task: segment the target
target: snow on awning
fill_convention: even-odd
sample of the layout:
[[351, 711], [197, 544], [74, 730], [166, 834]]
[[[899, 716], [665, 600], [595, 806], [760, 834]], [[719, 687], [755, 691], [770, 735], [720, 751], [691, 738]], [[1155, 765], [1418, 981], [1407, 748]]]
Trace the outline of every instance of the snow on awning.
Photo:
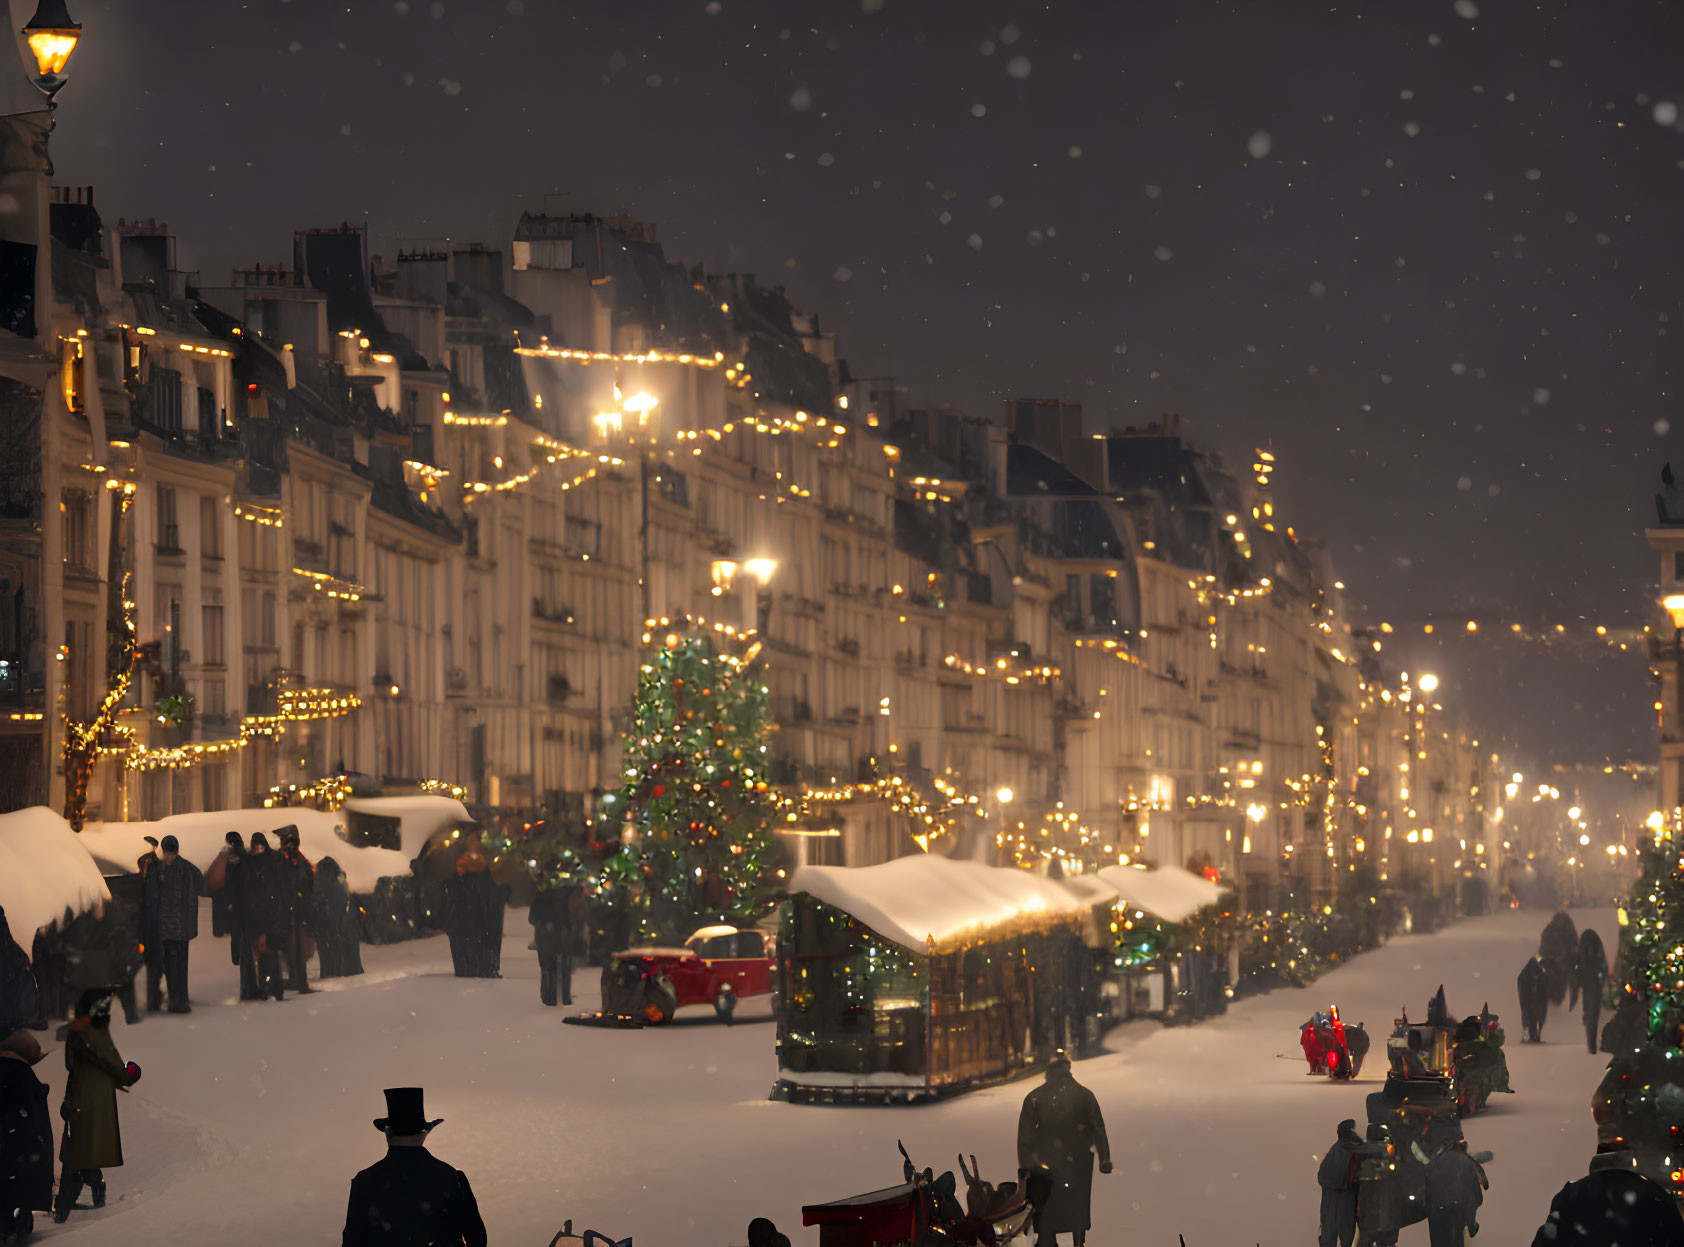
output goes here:
[[30, 956], [36, 930], [62, 919], [66, 909], [78, 915], [110, 899], [100, 871], [75, 832], [60, 815], [44, 807], [33, 807], [0, 815], [0, 899], [12, 937]]
[[1028, 871], [918, 854], [865, 868], [802, 866], [792, 876], [788, 890], [792, 895], [804, 893], [847, 913], [891, 942], [923, 955], [932, 940], [938, 951], [946, 952], [972, 939], [1002, 936], [1046, 923], [1078, 923], [1092, 904], [1058, 881]]
[[1167, 865], [1151, 870], [1129, 866], [1109, 866], [1098, 870], [1098, 876], [1117, 891], [1122, 901], [1163, 921], [1179, 924], [1220, 899], [1223, 889], [1217, 884], [1177, 866]]

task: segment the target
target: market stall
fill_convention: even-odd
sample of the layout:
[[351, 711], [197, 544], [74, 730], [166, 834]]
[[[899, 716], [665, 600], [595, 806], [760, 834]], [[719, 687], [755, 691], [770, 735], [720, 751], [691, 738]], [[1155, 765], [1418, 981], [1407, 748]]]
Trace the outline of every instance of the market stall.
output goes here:
[[1081, 1048], [1088, 1015], [1098, 1013], [1098, 987], [1084, 933], [1095, 903], [1091, 892], [1027, 871], [919, 854], [866, 868], [803, 867], [790, 880], [778, 955], [778, 1097], [801, 1101], [905, 1101], [930, 1098], [1005, 1079], [1048, 1059], [1057, 1048]]

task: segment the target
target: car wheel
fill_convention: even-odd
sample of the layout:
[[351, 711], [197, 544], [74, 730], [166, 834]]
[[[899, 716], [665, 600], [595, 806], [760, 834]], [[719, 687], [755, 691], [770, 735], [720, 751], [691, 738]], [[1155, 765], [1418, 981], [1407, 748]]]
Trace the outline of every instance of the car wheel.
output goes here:
[[737, 1000], [735, 993], [729, 985], [722, 985], [715, 997], [713, 1004], [717, 1017], [727, 1025], [731, 1025]]

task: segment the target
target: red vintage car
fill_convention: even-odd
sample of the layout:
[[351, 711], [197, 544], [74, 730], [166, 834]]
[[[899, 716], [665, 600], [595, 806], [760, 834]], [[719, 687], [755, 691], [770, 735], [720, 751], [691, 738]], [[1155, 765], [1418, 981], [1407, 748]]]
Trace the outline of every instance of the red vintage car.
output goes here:
[[602, 977], [602, 1009], [605, 1014], [631, 1018], [643, 1024], [663, 1024], [682, 1013], [710, 1009], [729, 1024], [739, 998], [771, 994], [774, 951], [772, 937], [764, 931], [717, 925], [701, 928], [690, 937], [683, 948], [637, 947], [614, 954]]

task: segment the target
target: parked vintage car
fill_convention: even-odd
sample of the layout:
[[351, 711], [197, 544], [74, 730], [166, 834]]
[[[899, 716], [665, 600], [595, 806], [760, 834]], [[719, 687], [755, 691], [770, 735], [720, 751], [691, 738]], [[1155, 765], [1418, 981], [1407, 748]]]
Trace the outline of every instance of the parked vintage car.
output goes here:
[[617, 952], [604, 969], [602, 984], [602, 1013], [635, 1019], [644, 1024], [662, 1024], [684, 1012], [709, 1009], [729, 1024], [739, 998], [769, 995], [772, 990], [774, 954], [771, 937], [763, 931], [716, 924], [698, 929], [681, 948], [643, 947]]

